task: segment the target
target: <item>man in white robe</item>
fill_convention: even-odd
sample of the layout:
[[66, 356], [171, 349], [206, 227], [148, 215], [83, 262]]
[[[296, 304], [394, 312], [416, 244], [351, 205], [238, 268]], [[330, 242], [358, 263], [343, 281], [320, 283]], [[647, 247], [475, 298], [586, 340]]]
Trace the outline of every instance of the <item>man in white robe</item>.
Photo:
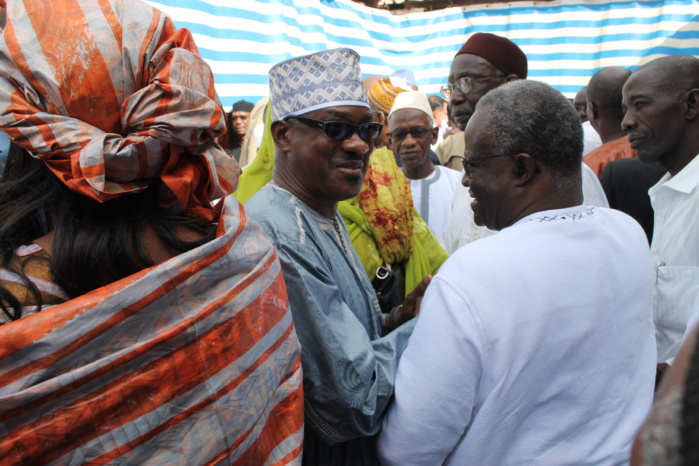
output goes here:
[[455, 190], [461, 183], [461, 177], [458, 171], [442, 166], [435, 166], [430, 158], [430, 145], [436, 141], [439, 128], [434, 126], [430, 104], [426, 96], [420, 92], [404, 92], [397, 95], [388, 117], [388, 139], [390, 148], [402, 163], [402, 170], [410, 184], [414, 207], [425, 221], [434, 235], [441, 243], [443, 232], [449, 217], [451, 205]]
[[379, 447], [382, 464], [472, 464], [495, 465], [520, 464], [622, 464], [628, 462], [632, 440], [652, 401], [655, 371], [655, 343], [652, 316], [652, 263], [644, 232], [634, 220], [619, 211], [582, 205], [581, 169], [582, 133], [575, 110], [561, 94], [544, 83], [519, 80], [502, 86], [483, 97], [465, 131], [469, 142], [465, 162], [466, 180], [474, 200], [471, 205], [476, 223], [501, 233], [461, 248], [442, 267], [425, 294], [420, 318], [397, 370], [394, 401], [385, 417]]

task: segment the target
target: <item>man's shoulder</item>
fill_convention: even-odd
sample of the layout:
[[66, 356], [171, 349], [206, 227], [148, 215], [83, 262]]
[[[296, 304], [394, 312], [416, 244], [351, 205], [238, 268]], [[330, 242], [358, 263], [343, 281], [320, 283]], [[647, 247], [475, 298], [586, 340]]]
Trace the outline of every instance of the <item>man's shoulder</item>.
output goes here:
[[639, 184], [639, 178], [643, 180], [642, 186], [648, 188], [658, 182], [667, 171], [659, 162], [646, 163], [635, 157], [614, 160], [608, 164], [603, 172], [604, 177], [600, 176], [601, 180], [610, 177], [617, 179], [631, 180], [634, 184]]
[[452, 253], [445, 263], [440, 268], [439, 274], [443, 273], [460, 275], [467, 273], [462, 264], [469, 264], [468, 269], [473, 271], [478, 275], [478, 269], [485, 267], [489, 269], [493, 267], [497, 268], [497, 264], [502, 263], [504, 265], [510, 262], [512, 258], [511, 253], [507, 252], [508, 241], [505, 237], [506, 235], [501, 236], [502, 231], [465, 244]]
[[631, 147], [626, 137], [625, 136], [603, 144], [584, 156], [585, 160], [604, 159], [616, 160], [622, 158], [636, 157], [636, 153]]
[[287, 192], [267, 184], [244, 205], [246, 211], [256, 222], [260, 224], [267, 234], [276, 242], [280, 236], [288, 236], [299, 229], [298, 224], [296, 210], [296, 204], [297, 200], [294, 196]]

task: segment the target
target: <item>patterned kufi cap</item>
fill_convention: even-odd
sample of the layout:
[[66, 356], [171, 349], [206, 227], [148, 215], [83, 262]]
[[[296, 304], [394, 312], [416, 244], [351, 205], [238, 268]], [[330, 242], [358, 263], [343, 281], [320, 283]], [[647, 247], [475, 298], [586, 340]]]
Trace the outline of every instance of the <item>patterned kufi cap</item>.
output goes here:
[[382, 111], [386, 113], [390, 111], [396, 97], [399, 93], [412, 91], [402, 78], [388, 77], [380, 80], [373, 85], [367, 94], [369, 101]]
[[324, 108], [344, 105], [369, 107], [362, 81], [358, 54], [351, 49], [340, 48], [318, 52], [308, 55], [287, 60], [276, 65], [269, 71], [270, 85], [270, 97], [273, 121], [303, 114]]

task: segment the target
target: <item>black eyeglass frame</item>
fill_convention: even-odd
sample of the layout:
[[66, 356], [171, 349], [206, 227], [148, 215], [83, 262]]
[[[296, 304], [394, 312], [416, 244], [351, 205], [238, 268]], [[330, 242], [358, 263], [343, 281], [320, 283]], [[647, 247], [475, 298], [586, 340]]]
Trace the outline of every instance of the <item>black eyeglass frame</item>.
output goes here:
[[[383, 125], [375, 122], [369, 122], [356, 125], [343, 121], [324, 121], [298, 116], [286, 117], [286, 120], [294, 119], [308, 126], [315, 127], [322, 130], [330, 139], [337, 141], [342, 141], [351, 138], [356, 132], [361, 139], [370, 144], [380, 134], [383, 129]], [[339, 127], [344, 128], [341, 135], [332, 135], [330, 129], [332, 125], [339, 125]], [[375, 135], [368, 134], [367, 131], [375, 130]]]
[[515, 152], [511, 152], [500, 154], [482, 157], [467, 159], [464, 157], [462, 157], [462, 163], [466, 176], [470, 178], [472, 176], [471, 167], [474, 163], [480, 161], [499, 157], [510, 156], [516, 155], [522, 153], [522, 151], [517, 151]]
[[445, 83], [440, 88], [440, 92], [445, 99], [449, 100], [453, 94], [455, 86], [463, 96], [468, 95], [473, 89], [475, 83], [484, 82], [489, 80], [498, 79], [502, 80], [506, 76], [495, 76], [483, 78], [472, 78], [467, 76], [463, 76], [458, 78], [455, 83]]
[[[429, 127], [415, 126], [417, 127], [412, 127], [406, 130], [404, 129], [398, 129], [388, 133], [388, 136], [392, 138], [395, 141], [401, 141], [405, 139], [409, 134], [416, 139], [420, 139], [424, 137], [434, 129], [434, 127]], [[400, 135], [400, 133], [406, 133], [401, 136], [396, 135], [397, 131]], [[414, 133], [417, 132], [418, 134]]]

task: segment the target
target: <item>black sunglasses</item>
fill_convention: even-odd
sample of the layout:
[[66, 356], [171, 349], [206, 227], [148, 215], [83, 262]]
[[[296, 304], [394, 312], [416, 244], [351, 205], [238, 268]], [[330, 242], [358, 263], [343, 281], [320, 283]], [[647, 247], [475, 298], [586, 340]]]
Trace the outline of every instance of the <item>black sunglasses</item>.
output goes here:
[[289, 119], [295, 119], [304, 124], [321, 129], [331, 139], [337, 141], [342, 141], [350, 138], [356, 132], [363, 141], [370, 142], [380, 134], [383, 128], [383, 124], [372, 122], [355, 125], [349, 122], [337, 121], [323, 121], [297, 116], [286, 118]]
[[406, 138], [409, 133], [414, 139], [419, 139], [425, 136], [431, 129], [426, 127], [413, 127], [408, 130], [402, 129], [395, 130], [387, 134], [396, 141], [400, 141]]

